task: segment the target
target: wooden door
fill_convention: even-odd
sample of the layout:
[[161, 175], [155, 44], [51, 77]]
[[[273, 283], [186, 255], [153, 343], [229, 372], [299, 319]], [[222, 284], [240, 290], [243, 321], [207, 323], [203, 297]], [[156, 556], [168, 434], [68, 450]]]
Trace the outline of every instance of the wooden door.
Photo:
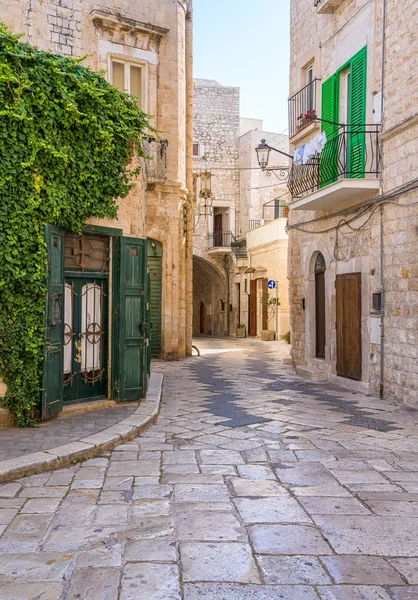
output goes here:
[[146, 387], [147, 358], [146, 349], [148, 334], [148, 324], [146, 320], [146, 296], [145, 292], [147, 273], [147, 240], [123, 237], [121, 247], [121, 284], [120, 288], [121, 300], [120, 331], [121, 372], [120, 389], [121, 400], [136, 400], [143, 397]]
[[214, 243], [215, 247], [219, 247], [223, 246], [222, 240], [223, 224], [223, 218], [222, 214], [217, 214], [219, 215], [215, 215], [215, 226]]
[[163, 248], [161, 243], [153, 240], [148, 240], [147, 248], [148, 254], [147, 263], [150, 276], [149, 303], [150, 301], [150, 328], [151, 326], [150, 338], [151, 358], [161, 358], [162, 346], [162, 266]]
[[206, 332], [206, 317], [205, 306], [203, 302], [201, 302], [200, 305], [200, 332], [201, 334], [205, 334]]
[[257, 280], [250, 281], [250, 329], [249, 336], [257, 336]]
[[45, 229], [45, 239], [47, 244], [48, 258], [48, 288], [46, 297], [45, 318], [45, 334], [41, 416], [42, 420], [59, 414], [63, 407], [63, 377], [62, 379], [64, 349], [63, 345], [64, 331], [63, 309], [64, 287], [64, 231], [48, 224]]
[[316, 334], [316, 357], [323, 359], [325, 358], [326, 335], [325, 316], [325, 272], [319, 272], [315, 274], [315, 300]]
[[337, 375], [356, 380], [361, 380], [362, 372], [361, 357], [361, 273], [353, 273], [351, 274], [341, 275], [336, 277], [336, 304], [337, 320], [336, 324], [337, 334]]
[[267, 278], [263, 278], [262, 285], [262, 330], [267, 330], [268, 328], [268, 304], [267, 304], [269, 296], [268, 284], [268, 280]]

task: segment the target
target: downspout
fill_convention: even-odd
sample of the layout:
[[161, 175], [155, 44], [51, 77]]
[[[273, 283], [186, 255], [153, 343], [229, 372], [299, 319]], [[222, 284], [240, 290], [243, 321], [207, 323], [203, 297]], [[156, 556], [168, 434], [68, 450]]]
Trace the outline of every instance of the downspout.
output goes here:
[[[380, 311], [381, 309], [380, 320], [381, 337], [380, 346], [380, 370], [379, 393], [381, 400], [384, 396], [384, 378], [385, 356], [385, 299], [384, 276], [384, 239], [383, 204], [380, 207], [380, 280], [381, 302]], [[381, 131], [383, 131], [385, 103], [385, 78], [386, 56], [386, 32], [387, 10], [387, 0], [383, 0], [382, 38], [382, 59], [381, 82]], [[382, 155], [380, 161], [380, 179], [381, 177], [380, 196], [383, 192], [382, 180], [383, 168]]]
[[383, 236], [384, 231], [383, 222], [383, 204], [380, 207], [380, 280], [381, 300], [381, 304], [380, 308], [381, 312], [380, 319], [381, 336], [380, 349], [380, 383], [379, 388], [381, 400], [384, 396], [384, 355], [385, 347], [384, 343], [385, 339], [385, 323], [384, 319], [385, 303], [384, 277], [383, 272], [384, 264], [383, 243], [384, 245]]

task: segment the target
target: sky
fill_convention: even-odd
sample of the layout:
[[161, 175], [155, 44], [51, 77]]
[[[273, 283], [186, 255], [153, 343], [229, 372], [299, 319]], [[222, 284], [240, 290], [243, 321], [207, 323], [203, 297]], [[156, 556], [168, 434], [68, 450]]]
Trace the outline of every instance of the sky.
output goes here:
[[241, 116], [264, 120], [264, 130], [276, 133], [280, 133], [287, 129], [287, 111], [289, 60], [289, 0], [193, 0], [194, 18], [194, 78], [214, 79], [223, 85], [241, 87]]

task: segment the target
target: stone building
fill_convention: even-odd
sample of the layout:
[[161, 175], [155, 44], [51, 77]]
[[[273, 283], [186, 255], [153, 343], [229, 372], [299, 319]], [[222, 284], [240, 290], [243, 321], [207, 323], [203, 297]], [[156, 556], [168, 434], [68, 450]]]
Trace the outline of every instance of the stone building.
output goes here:
[[[257, 119], [240, 119], [239, 89], [225, 86], [211, 80], [195, 80], [194, 101], [194, 156], [195, 190], [198, 204], [193, 239], [194, 267], [194, 311], [193, 330], [195, 334], [224, 335], [235, 335], [237, 325], [244, 323], [249, 334], [260, 337], [262, 328], [284, 333], [289, 329], [288, 316], [288, 290], [286, 273], [287, 249], [286, 219], [284, 215], [286, 188], [284, 182], [268, 176], [259, 169], [255, 149], [264, 136], [286, 150], [288, 145], [287, 136], [262, 131], [262, 122]], [[280, 283], [280, 306], [278, 312], [271, 306], [262, 308], [266, 295], [267, 272]], [[210, 210], [205, 209], [205, 199], [200, 197], [206, 171], [211, 173], [211, 189], [213, 197]], [[252, 267], [252, 250], [258, 269]], [[268, 226], [278, 219], [282, 222], [278, 230], [278, 223]], [[254, 325], [250, 331], [250, 312]]]
[[[335, 379], [355, 389], [380, 394], [391, 400], [417, 405], [418, 377], [417, 353], [418, 273], [416, 266], [418, 216], [416, 186], [418, 166], [415, 157], [418, 141], [416, 43], [417, 3], [411, 0], [400, 3], [391, 0], [291, 0], [291, 52], [289, 126], [291, 148], [297, 152], [289, 183], [292, 199], [290, 206], [289, 263], [292, 340], [292, 356], [298, 371], [314, 379]], [[321, 149], [324, 139], [317, 136], [325, 131], [326, 145]]]
[[[193, 334], [229, 335], [234, 325], [235, 316], [231, 293], [235, 266], [233, 250], [237, 232], [237, 217], [240, 205], [239, 172], [239, 137], [240, 119], [239, 88], [223, 86], [216, 81], [196, 79], [194, 89], [193, 156], [193, 168], [195, 175], [195, 187], [198, 205], [195, 218], [193, 241]], [[204, 208], [205, 200], [199, 197], [206, 172], [211, 172], [211, 191], [213, 196], [211, 211]]]
[[[103, 70], [111, 83], [137, 97], [139, 106], [151, 116], [151, 123], [159, 135], [152, 133], [143, 141], [147, 156], [136, 186], [127, 198], [120, 200], [118, 220], [90, 220], [88, 228], [82, 237], [66, 234], [62, 242], [70, 254], [78, 246], [108, 253], [109, 273], [113, 276], [120, 245], [128, 260], [145, 260], [148, 246], [151, 276], [153, 354], [168, 359], [178, 359], [191, 354], [192, 316], [192, 144], [192, 25], [190, 0], [148, 0], [133, 3], [126, 0], [106, 0], [100, 3], [93, 0], [6, 0], [1, 3], [1, 18], [14, 33], [23, 33], [23, 40], [42, 49], [75, 57], [86, 57], [85, 63], [96, 70]], [[133, 382], [122, 382], [116, 378], [116, 364], [111, 349], [118, 317], [114, 314], [117, 304], [110, 288], [107, 292], [108, 310], [101, 315], [108, 348], [99, 367], [107, 373], [101, 389], [94, 392], [94, 398], [132, 399], [137, 397]], [[64, 350], [64, 400], [70, 402], [92, 399], [92, 392], [83, 388], [75, 399], [66, 392], [66, 385], [73, 380], [71, 357]], [[145, 338], [139, 327], [132, 339], [140, 335], [137, 351], [127, 340], [128, 351], [139, 360]], [[67, 330], [72, 331], [70, 296], [66, 296], [65, 319]], [[65, 273], [65, 289], [72, 283]], [[58, 388], [63, 381], [56, 377]], [[47, 410], [42, 416], [53, 414]]]
[[[239, 316], [237, 323], [245, 326], [248, 335], [260, 337], [262, 331], [274, 332], [277, 340], [289, 330], [289, 314], [287, 268], [287, 252], [288, 238], [286, 228], [288, 208], [288, 192], [286, 184], [288, 164], [288, 160], [279, 154], [272, 156], [271, 171], [263, 172], [259, 167], [255, 149], [264, 138], [268, 144], [287, 153], [289, 136], [263, 131], [263, 122], [242, 118], [239, 145], [240, 185], [240, 232], [246, 239], [247, 258], [239, 258], [237, 264], [238, 268], [234, 280], [234, 296]], [[270, 291], [267, 286], [269, 280], [276, 281], [276, 288]]]

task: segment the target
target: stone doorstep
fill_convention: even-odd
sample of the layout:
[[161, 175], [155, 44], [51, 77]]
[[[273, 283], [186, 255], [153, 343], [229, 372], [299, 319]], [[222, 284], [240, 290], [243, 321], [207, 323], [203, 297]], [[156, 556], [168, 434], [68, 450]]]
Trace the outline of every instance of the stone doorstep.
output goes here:
[[305, 379], [315, 382], [326, 382], [329, 378], [327, 372], [319, 369], [302, 365], [300, 365], [295, 367], [296, 374]]
[[104, 430], [62, 446], [39, 452], [33, 453], [4, 461], [0, 461], [0, 483], [6, 483], [21, 477], [64, 468], [80, 460], [92, 458], [112, 449], [121, 444], [132, 440], [148, 427], [156, 422], [159, 414], [161, 401], [163, 378], [162, 373], [152, 373], [148, 392], [136, 411], [121, 421]]

